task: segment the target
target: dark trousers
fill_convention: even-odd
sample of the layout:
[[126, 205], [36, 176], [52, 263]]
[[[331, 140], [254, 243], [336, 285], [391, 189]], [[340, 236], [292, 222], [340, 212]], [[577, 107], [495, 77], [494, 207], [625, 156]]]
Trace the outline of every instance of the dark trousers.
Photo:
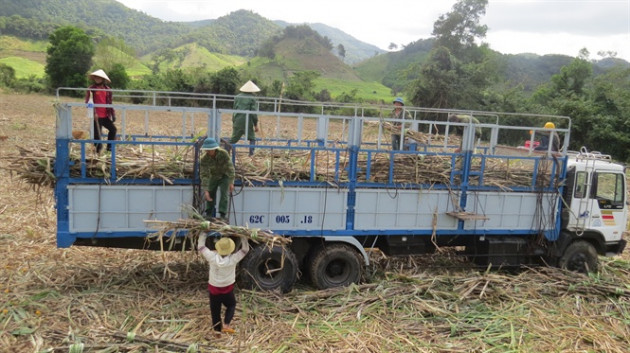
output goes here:
[[236, 305], [236, 301], [235, 296], [233, 291], [229, 292], [231, 293], [217, 295], [209, 294], [209, 301], [212, 320], [213, 325], [213, 329], [220, 332], [222, 329], [221, 313], [222, 305], [225, 305], [226, 308], [224, 321], [226, 325], [230, 324], [233, 318], [235, 311]]
[[209, 184], [209, 188], [208, 190], [213, 201], [206, 201], [206, 214], [211, 217], [216, 216], [213, 214], [216, 204], [217, 190], [220, 190], [221, 197], [218, 203], [219, 208], [219, 212], [221, 217], [225, 217], [227, 213], [229, 200], [229, 179], [226, 177], [219, 179], [211, 179]]
[[[108, 118], [99, 118], [94, 120], [94, 140], [101, 140], [101, 127], [105, 127], [108, 131], [107, 139], [111, 141], [116, 140], [117, 129], [113, 121]], [[103, 146], [99, 143], [95, 143], [96, 148], [97, 152], [101, 151]], [[111, 144], [107, 144], [107, 150], [111, 152]]]
[[401, 135], [399, 134], [391, 134], [392, 146], [392, 150], [400, 150]]

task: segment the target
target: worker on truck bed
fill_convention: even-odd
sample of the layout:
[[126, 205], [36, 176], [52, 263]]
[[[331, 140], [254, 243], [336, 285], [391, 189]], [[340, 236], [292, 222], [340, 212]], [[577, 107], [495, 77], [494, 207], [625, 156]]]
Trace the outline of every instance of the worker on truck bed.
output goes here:
[[[398, 119], [411, 120], [411, 116], [409, 112], [404, 110], [404, 101], [401, 97], [397, 97], [393, 102], [395, 107], [391, 113], [390, 118], [394, 119]], [[393, 129], [391, 136], [392, 150], [401, 150], [401, 132], [405, 128], [401, 121], [392, 121]]]
[[[469, 124], [472, 123], [473, 125], [480, 124], [480, 121], [476, 118], [470, 115], [462, 114], [452, 114], [452, 113], [448, 115], [448, 120], [449, 122]], [[454, 151], [456, 152], [461, 152], [462, 147], [464, 130], [464, 126], [452, 126], [452, 128], [456, 134], [462, 138], [460, 142], [460, 147]], [[481, 136], [481, 127], [475, 127], [475, 140]]]
[[[215, 244], [215, 250], [210, 250], [205, 246], [207, 237], [206, 233], [201, 232], [199, 236], [198, 241], [197, 248], [200, 253], [206, 260], [209, 266], [209, 276], [208, 280], [209, 302], [212, 320], [213, 328], [215, 332], [215, 337], [220, 337], [220, 332], [231, 333], [235, 333], [235, 331], [230, 325], [234, 315], [236, 306], [236, 299], [233, 292], [236, 274], [236, 267], [239, 261], [241, 261], [249, 251], [249, 246], [248, 241], [245, 236], [241, 236], [241, 249], [234, 253], [235, 245], [234, 241], [228, 237], [224, 237], [218, 240]], [[226, 306], [224, 321], [221, 320], [221, 313], [222, 305]]]
[[[100, 69], [89, 74], [87, 77], [95, 83], [90, 85], [86, 93], [85, 102], [89, 104], [90, 100], [95, 104], [107, 104], [111, 105], [113, 101], [111, 89], [106, 83], [112, 83], [104, 71]], [[101, 140], [101, 127], [105, 127], [108, 131], [108, 135], [107, 139], [111, 141], [116, 139], [117, 128], [114, 124], [116, 117], [113, 107], [98, 107], [88, 106], [88, 109], [94, 109], [94, 140]], [[101, 143], [95, 143], [97, 153], [100, 153], [103, 147]], [[111, 144], [107, 144], [107, 151], [111, 151]]]
[[551, 151], [555, 152], [559, 151], [560, 147], [560, 140], [559, 136], [555, 131], [550, 130], [555, 128], [555, 124], [552, 122], [548, 122], [544, 125], [544, 129], [549, 129], [546, 131], [540, 131], [536, 133], [540, 136], [540, 144], [534, 150], [541, 151], [546, 151], [549, 149], [550, 139], [551, 141]]
[[234, 185], [235, 170], [228, 152], [221, 148], [214, 138], [206, 138], [201, 148], [205, 153], [201, 159], [199, 168], [201, 181], [201, 187], [204, 192], [204, 198], [207, 202], [206, 212], [208, 216], [212, 216], [212, 212], [215, 208], [215, 204], [217, 189], [220, 189], [221, 197], [219, 204], [219, 209], [220, 217], [224, 219], [226, 218], [229, 194], [233, 193]]
[[[233, 121], [233, 132], [229, 142], [232, 144], [237, 143], [247, 130], [247, 138], [250, 145], [255, 145], [256, 139], [255, 132], [259, 132], [258, 122], [258, 118], [256, 114], [248, 114], [241, 112], [233, 113], [232, 123]], [[257, 106], [257, 102], [253, 94], [261, 90], [250, 80], [240, 88], [241, 93], [235, 97], [233, 109], [237, 110], [254, 111], [258, 110]], [[254, 152], [254, 147], [250, 147], [249, 151], [249, 155], [252, 156]]]

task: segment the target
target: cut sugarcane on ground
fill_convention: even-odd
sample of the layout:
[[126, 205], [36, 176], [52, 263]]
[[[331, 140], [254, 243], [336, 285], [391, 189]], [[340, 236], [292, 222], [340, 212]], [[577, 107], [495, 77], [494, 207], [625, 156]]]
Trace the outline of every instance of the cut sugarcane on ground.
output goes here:
[[427, 257], [389, 258], [375, 251], [364, 282], [348, 288], [316, 291], [304, 283], [286, 295], [237, 289], [236, 334], [212, 339], [206, 286], [208, 265], [194, 252], [159, 252], [85, 247], [55, 248], [56, 219], [52, 189], [48, 187], [39, 188], [9, 172], [5, 156], [19, 154], [17, 146], [53, 146], [52, 127], [55, 121], [50, 108], [51, 96], [0, 94], [0, 136], [8, 136], [0, 141], [0, 244], [3, 254], [0, 264], [0, 352], [69, 352], [71, 346], [82, 343], [84, 352], [183, 352], [197, 350], [203, 352], [482, 352], [626, 352], [630, 338], [630, 257], [627, 251], [618, 258], [602, 258], [601, 273], [588, 277], [551, 268], [538, 268], [515, 273], [473, 270], [460, 258], [447, 251]]

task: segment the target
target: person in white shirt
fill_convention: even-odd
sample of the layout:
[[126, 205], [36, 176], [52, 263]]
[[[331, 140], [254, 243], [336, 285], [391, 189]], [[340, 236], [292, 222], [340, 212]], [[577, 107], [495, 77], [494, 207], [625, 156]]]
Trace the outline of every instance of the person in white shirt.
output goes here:
[[[207, 233], [201, 233], [199, 236], [197, 249], [209, 264], [209, 274], [208, 285], [210, 309], [215, 336], [220, 336], [220, 332], [231, 333], [236, 332], [230, 325], [234, 315], [236, 306], [236, 299], [233, 291], [236, 274], [236, 266], [245, 256], [249, 250], [248, 240], [244, 237], [241, 238], [241, 248], [234, 253], [235, 243], [230, 237], [223, 237], [215, 243], [215, 250], [210, 250], [205, 246], [207, 237]], [[221, 320], [221, 313], [222, 305], [226, 306], [225, 316], [223, 322]]]

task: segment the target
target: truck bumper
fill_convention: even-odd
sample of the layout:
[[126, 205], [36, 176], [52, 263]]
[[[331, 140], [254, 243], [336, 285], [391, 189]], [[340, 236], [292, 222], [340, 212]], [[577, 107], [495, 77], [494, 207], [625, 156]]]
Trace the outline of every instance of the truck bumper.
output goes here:
[[623, 239], [622, 238], [619, 242], [612, 244], [607, 244], [607, 248], [606, 251], [609, 256], [620, 254], [624, 251], [625, 247], [626, 247], [627, 241]]

